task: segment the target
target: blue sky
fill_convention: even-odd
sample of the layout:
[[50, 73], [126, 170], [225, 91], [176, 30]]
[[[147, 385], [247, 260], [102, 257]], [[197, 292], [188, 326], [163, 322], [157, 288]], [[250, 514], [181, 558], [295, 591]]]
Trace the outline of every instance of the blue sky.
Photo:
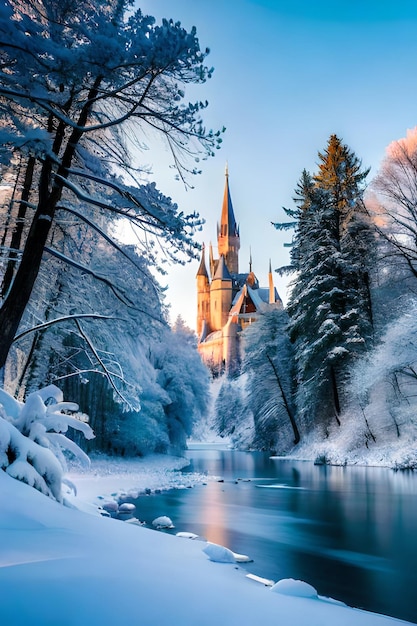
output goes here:
[[[337, 133], [362, 160], [364, 167], [371, 167], [370, 181], [377, 171], [387, 145], [417, 125], [417, 3], [409, 1], [359, 0], [312, 0], [308, 1], [278, 0], [145, 0], [139, 3], [143, 11], [160, 19], [165, 17], [180, 21], [185, 28], [196, 26], [202, 48], [210, 47], [209, 64], [215, 67], [213, 78], [195, 92], [198, 99], [208, 99], [210, 103], [205, 116], [207, 126], [215, 128], [226, 127], [223, 146], [216, 156], [203, 164], [203, 173], [193, 180], [194, 189], [186, 192], [168, 167], [168, 157], [164, 152], [152, 151], [146, 154], [146, 162], [152, 165], [157, 186], [176, 201], [184, 211], [197, 210], [207, 222], [197, 241], [216, 244], [216, 223], [220, 216], [226, 161], [229, 167], [231, 194], [241, 236], [240, 270], [244, 272], [249, 262], [249, 248], [253, 249], [253, 268], [262, 285], [266, 284], [269, 258], [274, 269], [288, 262], [288, 250], [282, 246], [289, 234], [279, 234], [270, 223], [286, 219], [281, 206], [291, 206], [293, 191], [304, 167], [313, 172], [317, 169], [317, 152], [322, 151], [331, 133]], [[179, 313], [194, 328], [196, 309], [195, 280], [198, 261], [184, 267], [172, 267], [162, 283], [168, 282], [167, 299], [171, 304], [173, 320]], [[285, 301], [286, 281], [276, 276], [276, 286]]]

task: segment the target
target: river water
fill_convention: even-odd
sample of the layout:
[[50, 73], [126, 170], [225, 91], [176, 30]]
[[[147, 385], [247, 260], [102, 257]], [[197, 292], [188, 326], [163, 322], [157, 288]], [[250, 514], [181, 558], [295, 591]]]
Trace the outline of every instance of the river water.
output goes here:
[[397, 472], [382, 468], [316, 466], [312, 463], [272, 458], [263, 453], [251, 453], [229, 450], [196, 448], [187, 451], [190, 465], [185, 471], [205, 473], [219, 477], [223, 482], [210, 480], [192, 489], [179, 489], [135, 500], [138, 518], [149, 521], [161, 515], [169, 516], [176, 527], [172, 532], [188, 531], [251, 557], [254, 562], [243, 566], [250, 572], [275, 581], [284, 578], [301, 579], [313, 585], [320, 595], [329, 596], [353, 606], [404, 619], [417, 623], [417, 475], [411, 472]]

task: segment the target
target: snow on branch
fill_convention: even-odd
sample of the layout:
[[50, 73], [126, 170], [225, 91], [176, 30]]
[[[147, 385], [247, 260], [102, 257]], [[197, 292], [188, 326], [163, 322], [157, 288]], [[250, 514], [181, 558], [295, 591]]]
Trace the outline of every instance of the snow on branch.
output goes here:
[[80, 322], [77, 320], [75, 320], [78, 330], [80, 334], [89, 347], [92, 352], [98, 363], [102, 369], [104, 375], [114, 392], [125, 405], [131, 408], [131, 405], [128, 401], [119, 390], [116, 385], [113, 379], [115, 376], [121, 378], [109, 371], [104, 362], [101, 358], [96, 349], [93, 343], [84, 331], [81, 326]]
[[[121, 254], [140, 271], [143, 275], [147, 276], [146, 272], [143, 269], [138, 262], [121, 247], [117, 243], [113, 238], [107, 235], [107, 233], [98, 226], [84, 215], [72, 208], [64, 206], [60, 206], [59, 209], [66, 211], [77, 217], [89, 226], [98, 233], [115, 249]], [[156, 288], [152, 285], [155, 292], [156, 292]]]
[[54, 384], [29, 394], [25, 403], [19, 402], [1, 388], [0, 391], [0, 468], [11, 476], [31, 486], [59, 502], [63, 502], [62, 489], [63, 473], [65, 469], [65, 458], [62, 451], [66, 449], [83, 463], [89, 463], [87, 455], [73, 442], [64, 435], [70, 427], [83, 433], [86, 439], [94, 438], [94, 434], [87, 422], [86, 416], [78, 413], [78, 404], [64, 402], [62, 393]]
[[85, 265], [78, 262], [70, 258], [63, 254], [58, 251], [48, 247], [44, 247], [44, 251], [72, 266], [91, 276], [107, 285], [118, 299], [125, 305], [132, 308], [136, 308], [130, 300], [124, 294], [120, 293], [120, 291], [110, 280], [94, 271]]
[[14, 342], [18, 341], [28, 334], [41, 330], [45, 329], [53, 325], [61, 322], [70, 320], [83, 318], [96, 319], [120, 319], [112, 316], [97, 314], [75, 314], [71, 315], [68, 315], [53, 319], [38, 325], [25, 330], [21, 332], [14, 337]]

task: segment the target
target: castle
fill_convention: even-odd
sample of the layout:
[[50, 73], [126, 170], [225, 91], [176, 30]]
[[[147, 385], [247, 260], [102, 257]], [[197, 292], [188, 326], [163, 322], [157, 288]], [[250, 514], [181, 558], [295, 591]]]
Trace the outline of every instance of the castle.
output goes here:
[[197, 324], [198, 350], [203, 360], [210, 368], [214, 374], [226, 373], [231, 374], [239, 368], [242, 348], [241, 330], [255, 321], [260, 312], [270, 307], [282, 307], [282, 302], [274, 286], [270, 262], [269, 269], [269, 287], [261, 288], [257, 278], [252, 270], [252, 258], [249, 262], [249, 273], [239, 273], [239, 260], [240, 238], [239, 228], [234, 215], [229, 186], [229, 175], [226, 167], [226, 177], [220, 224], [217, 225], [218, 259], [214, 259], [212, 244], [209, 249], [209, 262], [210, 278], [206, 265], [204, 244], [200, 265], [196, 276], [197, 284]]

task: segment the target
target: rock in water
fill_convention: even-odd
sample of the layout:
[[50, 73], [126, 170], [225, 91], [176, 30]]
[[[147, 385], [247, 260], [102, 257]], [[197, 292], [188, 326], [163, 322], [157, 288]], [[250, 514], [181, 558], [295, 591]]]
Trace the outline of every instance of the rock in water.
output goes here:
[[235, 563], [236, 561], [234, 554], [232, 551], [225, 547], [217, 544], [212, 543], [208, 543], [203, 550], [207, 555], [211, 561], [223, 563]]
[[152, 525], [157, 529], [164, 529], [162, 528], [170, 529], [174, 528], [172, 521], [169, 517], [165, 516], [161, 516], [153, 520]]

